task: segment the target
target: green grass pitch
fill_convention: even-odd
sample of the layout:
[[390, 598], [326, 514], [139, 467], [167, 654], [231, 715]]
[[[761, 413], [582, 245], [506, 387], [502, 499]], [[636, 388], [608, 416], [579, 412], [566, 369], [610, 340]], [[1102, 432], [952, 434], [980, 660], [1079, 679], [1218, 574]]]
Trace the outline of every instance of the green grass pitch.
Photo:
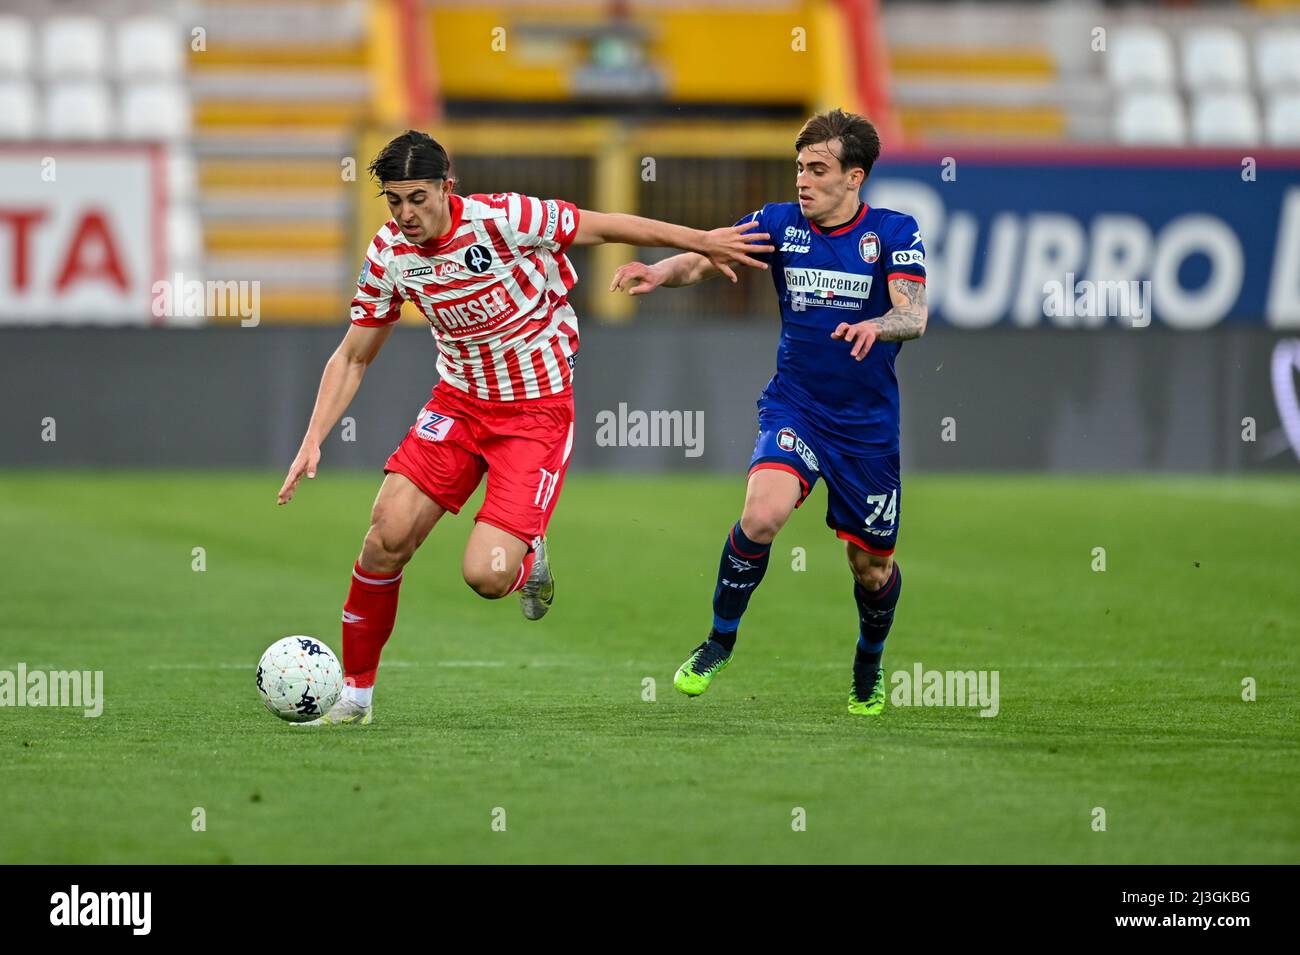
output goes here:
[[[63, 708], [0, 708], [0, 862], [742, 862], [1300, 863], [1300, 650], [1300, 485], [1293, 479], [1076, 478], [908, 476], [901, 517], [905, 588], [885, 658], [886, 670], [998, 670], [1001, 712], [985, 719], [974, 709], [892, 706], [876, 721], [844, 712], [857, 624], [842, 546], [825, 528], [820, 489], [778, 538], [766, 579], [748, 610], [734, 662], [703, 698], [688, 701], [671, 689], [672, 672], [706, 633], [720, 541], [743, 500], [742, 479], [570, 476], [550, 533], [558, 603], [541, 624], [525, 622], [514, 599], [484, 602], [461, 582], [458, 567], [472, 512], [444, 520], [406, 571], [397, 626], [380, 670], [374, 726], [305, 734], [275, 720], [259, 703], [252, 676], [260, 651], [283, 634], [310, 633], [340, 650], [339, 613], [378, 477], [332, 472], [327, 466], [286, 509], [273, 504], [281, 474], [0, 474], [0, 668], [104, 670], [106, 705], [97, 720]], [[192, 570], [192, 548], [205, 548], [206, 571]], [[1242, 701], [1245, 678], [1256, 680], [1258, 700]], [[1105, 547], [1106, 571], [1092, 570], [1095, 547]], [[192, 830], [195, 808], [205, 810], [206, 831]], [[656, 700], [643, 700], [645, 678], [656, 680]], [[1105, 831], [1093, 831], [1095, 807], [1105, 810]], [[805, 549], [806, 569], [795, 570], [794, 548]]]

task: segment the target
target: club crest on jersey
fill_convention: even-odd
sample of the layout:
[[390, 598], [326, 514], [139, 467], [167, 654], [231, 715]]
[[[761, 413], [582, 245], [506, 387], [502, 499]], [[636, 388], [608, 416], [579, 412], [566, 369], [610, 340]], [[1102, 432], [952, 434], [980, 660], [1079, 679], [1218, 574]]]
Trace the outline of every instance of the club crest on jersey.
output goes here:
[[418, 416], [414, 429], [416, 436], [425, 440], [436, 442], [442, 441], [447, 435], [454, 424], [454, 419], [427, 409], [423, 409]]
[[859, 246], [859, 250], [862, 260], [869, 264], [873, 264], [879, 259], [880, 253], [880, 241], [877, 235], [873, 232], [868, 232], [860, 238]]
[[777, 445], [783, 451], [796, 453], [810, 470], [815, 472], [819, 470], [816, 455], [798, 436], [794, 430], [788, 427], [780, 430], [777, 435]]
[[465, 254], [465, 265], [472, 273], [481, 274], [487, 271], [491, 265], [492, 259], [491, 251], [484, 245], [476, 244], [468, 247]]

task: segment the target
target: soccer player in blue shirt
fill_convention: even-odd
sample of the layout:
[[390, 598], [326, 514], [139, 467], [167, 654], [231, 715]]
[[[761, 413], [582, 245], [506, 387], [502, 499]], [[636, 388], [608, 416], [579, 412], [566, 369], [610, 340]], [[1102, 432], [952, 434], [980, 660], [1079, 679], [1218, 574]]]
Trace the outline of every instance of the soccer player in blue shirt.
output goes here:
[[[772, 237], [776, 252], [754, 256], [770, 267], [782, 317], [776, 372], [758, 400], [759, 432], [749, 470], [743, 513], [726, 537], [714, 591], [712, 632], [675, 674], [674, 686], [687, 696], [699, 696], [731, 661], [742, 615], [764, 575], [775, 536], [822, 476], [828, 493], [827, 524], [846, 544], [860, 626], [848, 712], [872, 717], [883, 712], [886, 686], [880, 661], [902, 587], [900, 567], [894, 557], [901, 507], [899, 456], [899, 394], [894, 365], [902, 342], [922, 336], [927, 322], [924, 249], [914, 217], [886, 209], [868, 207], [859, 196], [880, 150], [879, 134], [866, 118], [837, 109], [808, 119], [796, 140], [798, 202], [772, 203], [744, 218]], [[617, 270], [610, 289], [642, 295], [656, 288], [689, 286], [719, 273], [707, 258], [685, 252], [655, 264], [631, 263]]]

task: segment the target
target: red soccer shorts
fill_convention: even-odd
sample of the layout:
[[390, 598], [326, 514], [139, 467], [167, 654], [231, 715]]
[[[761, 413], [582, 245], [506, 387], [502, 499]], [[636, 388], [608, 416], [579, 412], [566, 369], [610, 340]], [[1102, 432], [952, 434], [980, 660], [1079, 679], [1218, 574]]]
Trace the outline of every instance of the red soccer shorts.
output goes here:
[[405, 438], [388, 460], [384, 471], [403, 474], [440, 506], [456, 515], [487, 474], [486, 500], [474, 519], [503, 530], [533, 546], [543, 536], [558, 498], [572, 448], [574, 420], [572, 392], [542, 398], [508, 402], [481, 400], [440, 381]]

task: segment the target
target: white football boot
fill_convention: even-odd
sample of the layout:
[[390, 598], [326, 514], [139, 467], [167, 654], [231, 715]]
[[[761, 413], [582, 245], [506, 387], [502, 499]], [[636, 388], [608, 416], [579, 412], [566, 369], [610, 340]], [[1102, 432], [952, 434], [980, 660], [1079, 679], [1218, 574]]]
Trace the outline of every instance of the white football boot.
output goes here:
[[290, 724], [299, 727], [324, 727], [340, 725], [366, 725], [372, 723], [373, 713], [373, 706], [363, 706], [341, 696], [337, 702], [324, 714], [319, 718], [305, 722]]

